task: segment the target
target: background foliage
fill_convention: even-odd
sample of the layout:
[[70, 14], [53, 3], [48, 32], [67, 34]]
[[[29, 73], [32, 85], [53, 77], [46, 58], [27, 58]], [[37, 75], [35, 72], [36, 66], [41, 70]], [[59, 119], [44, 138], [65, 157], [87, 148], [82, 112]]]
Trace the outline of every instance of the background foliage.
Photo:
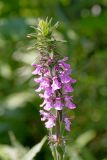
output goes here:
[[[53, 17], [53, 22], [60, 21], [61, 23], [60, 28], [54, 35], [59, 39], [64, 39], [68, 41], [65, 45], [59, 44], [59, 51], [63, 56], [65, 55], [69, 56], [69, 61], [74, 69], [73, 76], [77, 80], [77, 84], [74, 86], [75, 90], [74, 95], [74, 101], [78, 106], [75, 112], [70, 114], [73, 120], [72, 125], [72, 132], [68, 135], [67, 147], [68, 159], [73, 160], [107, 160], [107, 85], [107, 12], [107, 0], [29, 0], [1, 0], [0, 3], [0, 160], [19, 160], [21, 156], [28, 152], [28, 150], [41, 141], [41, 140], [47, 133], [43, 125], [40, 121], [39, 110], [39, 104], [42, 102], [34, 92], [35, 85], [31, 73], [32, 69], [30, 64], [37, 58], [37, 54], [34, 49], [30, 51], [26, 49], [34, 42], [27, 39], [26, 35], [32, 31], [29, 25], [35, 25], [38, 17], [42, 18]], [[52, 159], [48, 144], [45, 143], [42, 149], [34, 159], [45, 160], [50, 160]], [[40, 143], [39, 150], [33, 151], [36, 153], [39, 151], [44, 141], [44, 140]], [[31, 151], [30, 155], [32, 155]], [[29, 156], [29, 154], [25, 155]]]

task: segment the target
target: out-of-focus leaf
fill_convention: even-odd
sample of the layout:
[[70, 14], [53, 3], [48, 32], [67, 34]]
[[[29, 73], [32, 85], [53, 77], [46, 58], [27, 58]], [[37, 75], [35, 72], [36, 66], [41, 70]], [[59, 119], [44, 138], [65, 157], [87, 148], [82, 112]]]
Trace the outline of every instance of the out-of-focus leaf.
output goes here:
[[96, 131], [90, 130], [86, 132], [81, 135], [76, 139], [75, 144], [81, 148], [82, 148], [88, 144], [94, 137], [95, 139], [96, 133], [94, 132]]
[[18, 157], [22, 157], [26, 152], [27, 154], [28, 149], [23, 147], [17, 140], [14, 134], [12, 133], [14, 132], [9, 132], [9, 134], [12, 146], [17, 149], [18, 153]]
[[87, 148], [85, 147], [86, 148], [82, 148], [81, 154], [83, 158], [83, 159], [90, 160], [97, 160], [93, 155], [91, 151]]
[[0, 160], [18, 160], [17, 157], [17, 150], [14, 148], [7, 145], [0, 145]]
[[36, 156], [38, 152], [40, 152], [41, 149], [47, 138], [45, 137], [44, 137], [41, 142], [36, 145], [20, 160], [31, 160]]
[[[69, 156], [70, 160], [75, 160], [73, 159], [78, 160], [83, 160], [83, 156], [85, 159], [87, 156], [87, 160], [96, 160], [90, 152], [86, 147], [86, 146], [96, 135], [94, 131], [93, 130], [89, 130], [91, 131], [88, 131], [79, 136], [71, 146], [67, 146], [66, 149], [66, 154]], [[83, 153], [84, 152], [86, 153]]]
[[30, 101], [31, 97], [32, 99], [32, 94], [28, 92], [22, 92], [18, 93], [15, 93], [8, 96], [5, 102], [7, 107], [7, 108], [12, 109], [16, 108], [20, 106], [21, 106], [28, 101]]
[[12, 142], [12, 146], [4, 145], [0, 145], [0, 160], [20, 160], [18, 159], [23, 160], [31, 160], [36, 156], [38, 152], [40, 152], [41, 149], [47, 138], [48, 137], [44, 137], [41, 141], [41, 142], [37, 144], [33, 147], [32, 148], [31, 150], [28, 150], [28, 148], [23, 147], [16, 139], [13, 133], [11, 131], [10, 133], [11, 140]]

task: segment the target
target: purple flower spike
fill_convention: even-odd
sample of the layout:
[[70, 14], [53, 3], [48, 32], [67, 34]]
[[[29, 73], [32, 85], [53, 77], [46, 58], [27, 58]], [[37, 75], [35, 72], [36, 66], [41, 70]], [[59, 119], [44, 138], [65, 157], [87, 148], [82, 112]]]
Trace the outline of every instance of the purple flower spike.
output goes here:
[[36, 50], [38, 54], [38, 58], [34, 61], [39, 63], [37, 64], [33, 63], [32, 66], [34, 67], [34, 71], [32, 73], [34, 76], [34, 81], [38, 86], [36, 90], [35, 90], [43, 101], [40, 105], [41, 110], [40, 111], [41, 121], [43, 121], [45, 125], [49, 132], [48, 140], [49, 140], [50, 147], [52, 151], [53, 159], [60, 159], [62, 160], [64, 157], [64, 153], [65, 153], [64, 149], [66, 146], [66, 141], [64, 135], [65, 131], [70, 133], [71, 127], [71, 121], [72, 117], [69, 117], [67, 113], [73, 111], [71, 110], [76, 108], [76, 106], [73, 102], [73, 98], [72, 93], [73, 95], [74, 88], [73, 86], [76, 81], [76, 80], [72, 78], [72, 69], [71, 64], [68, 63], [69, 58], [67, 57], [60, 59], [61, 55], [58, 53], [56, 44], [57, 42], [53, 34], [58, 25], [58, 23], [52, 26], [51, 21], [53, 20], [48, 20], [48, 18], [45, 19], [47, 20], [39, 20], [39, 21], [36, 27], [35, 26], [36, 31], [33, 37], [33, 34], [29, 35], [33, 38], [36, 37]]
[[[59, 114], [61, 110], [63, 117], [64, 115], [63, 110], [65, 107], [71, 109], [75, 109], [76, 107], [76, 106], [72, 101], [72, 96], [68, 95], [73, 92], [73, 89], [72, 84], [76, 82], [76, 80], [72, 79], [70, 76], [70, 75], [72, 71], [69, 64], [65, 63], [68, 59], [66, 56], [64, 59], [57, 61], [57, 64], [53, 59], [49, 57], [49, 58], [47, 61], [47, 67], [46, 65], [44, 66], [40, 64], [41, 65], [34, 64], [32, 65], [36, 68], [34, 72], [32, 72], [34, 75], [39, 76], [34, 79], [35, 82], [39, 84], [39, 88], [34, 91], [39, 92], [40, 92], [39, 96], [44, 99], [44, 101], [40, 106], [44, 110], [40, 110], [40, 115], [42, 116], [41, 120], [44, 121], [45, 121], [45, 127], [48, 128], [53, 128], [56, 124], [56, 119], [57, 119], [56, 115], [57, 111]], [[65, 125], [65, 129], [68, 131], [70, 131], [70, 125], [71, 123], [69, 118], [67, 117], [62, 120], [62, 121]]]

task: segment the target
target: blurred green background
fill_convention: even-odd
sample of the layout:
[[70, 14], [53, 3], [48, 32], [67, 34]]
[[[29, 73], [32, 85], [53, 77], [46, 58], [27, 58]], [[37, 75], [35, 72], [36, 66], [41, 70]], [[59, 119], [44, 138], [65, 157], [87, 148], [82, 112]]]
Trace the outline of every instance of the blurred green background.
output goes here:
[[[75, 83], [74, 101], [77, 105], [77, 109], [71, 115], [73, 119], [72, 124], [72, 132], [68, 135], [67, 148], [68, 160], [107, 160], [107, 0], [15, 0], [1, 0], [0, 3], [0, 160], [28, 160], [32, 159], [43, 160], [52, 160], [51, 153], [49, 149], [49, 146], [46, 142], [40, 152], [39, 151], [43, 142], [40, 143], [41, 140], [47, 133], [47, 132], [43, 124], [40, 120], [39, 111], [39, 106], [42, 100], [34, 92], [35, 85], [33, 81], [31, 64], [37, 57], [36, 51], [26, 49], [34, 42], [26, 38], [27, 34], [33, 31], [29, 26], [31, 25], [35, 25], [38, 17], [40, 18], [53, 17], [53, 22], [60, 21], [60, 26], [55, 35], [57, 39], [64, 39], [68, 42], [64, 44], [59, 44], [59, 52], [63, 55], [69, 56], [69, 61], [72, 65], [73, 71], [72, 77], [78, 80], [76, 85]], [[39, 144], [33, 152], [34, 155], [32, 156], [32, 147], [38, 142]], [[37, 156], [35, 152], [39, 152]], [[29, 156], [33, 157], [29, 158]]]

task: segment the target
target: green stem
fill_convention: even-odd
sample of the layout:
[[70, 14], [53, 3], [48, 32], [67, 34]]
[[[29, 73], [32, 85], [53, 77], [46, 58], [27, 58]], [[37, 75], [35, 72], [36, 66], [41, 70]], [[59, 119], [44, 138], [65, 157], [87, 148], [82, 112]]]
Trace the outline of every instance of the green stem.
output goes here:
[[63, 152], [62, 147], [63, 143], [62, 138], [61, 130], [62, 116], [62, 111], [57, 111], [56, 114], [57, 118], [56, 125], [56, 132], [57, 140], [60, 142], [57, 143], [56, 150], [57, 156], [57, 160], [63, 160]]
[[55, 147], [53, 145], [53, 143], [51, 147], [52, 153], [54, 160], [58, 160], [57, 157], [57, 155]]

